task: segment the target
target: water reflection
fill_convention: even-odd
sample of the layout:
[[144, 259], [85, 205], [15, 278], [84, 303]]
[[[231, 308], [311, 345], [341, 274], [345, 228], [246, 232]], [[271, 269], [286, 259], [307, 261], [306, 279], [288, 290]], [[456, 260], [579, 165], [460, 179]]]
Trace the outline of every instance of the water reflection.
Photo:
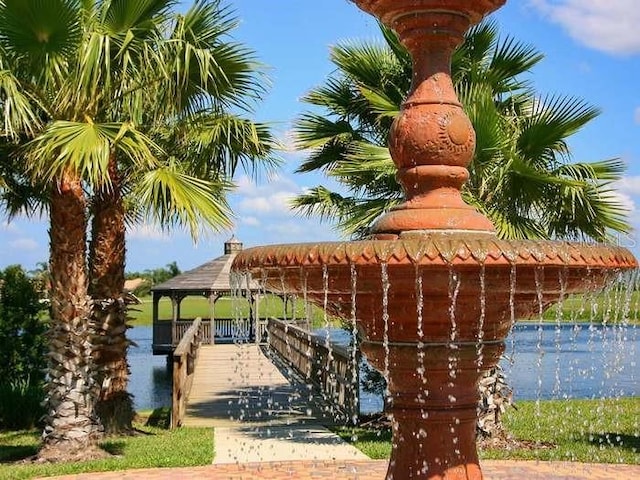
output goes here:
[[[640, 395], [638, 364], [640, 359], [640, 328], [590, 325], [518, 323], [507, 340], [507, 358], [502, 363], [509, 382], [513, 387], [516, 400], [560, 398], [596, 398]], [[129, 330], [128, 337], [138, 345], [130, 347], [129, 360], [131, 368], [130, 391], [134, 396], [135, 409], [150, 409], [171, 405], [171, 376], [167, 369], [165, 356], [152, 356], [152, 327], [138, 326]], [[382, 410], [382, 398], [361, 391], [361, 409], [363, 413], [373, 412]], [[351, 332], [339, 329], [329, 329], [329, 336], [332, 342], [346, 344], [350, 341]], [[326, 328], [315, 332], [321, 335], [327, 335]]]
[[154, 356], [152, 352], [152, 326], [137, 326], [128, 330], [127, 337], [137, 345], [132, 345], [129, 350], [128, 357], [131, 373], [129, 387], [129, 392], [134, 395], [134, 406], [136, 410], [153, 409], [171, 405], [171, 375], [167, 366], [166, 355]]

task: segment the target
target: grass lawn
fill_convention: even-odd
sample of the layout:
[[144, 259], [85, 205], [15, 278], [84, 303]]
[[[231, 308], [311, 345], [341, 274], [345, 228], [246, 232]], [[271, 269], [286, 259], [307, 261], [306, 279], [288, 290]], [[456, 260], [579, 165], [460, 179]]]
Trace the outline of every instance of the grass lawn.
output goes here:
[[[640, 397], [614, 400], [587, 400], [518, 402], [518, 410], [510, 409], [504, 418], [508, 431], [518, 439], [553, 443], [556, 447], [539, 449], [481, 450], [480, 457], [486, 459], [564, 460], [581, 462], [640, 464]], [[0, 479], [26, 479], [42, 476], [71, 474], [95, 471], [113, 471], [136, 468], [199, 466], [210, 464], [214, 457], [213, 429], [207, 428], [181, 428], [173, 430], [136, 424], [140, 431], [138, 435], [105, 439], [101, 446], [115, 456], [111, 458], [87, 462], [41, 465], [13, 463], [37, 453], [40, 431], [26, 431], [0, 432]], [[338, 433], [372, 458], [388, 458], [391, 450], [389, 430], [341, 428]]]
[[[640, 464], [640, 397], [612, 400], [577, 400], [530, 402], [517, 402], [518, 410], [509, 409], [505, 415], [505, 424], [508, 432], [518, 439], [552, 443], [555, 447], [516, 450], [490, 449], [480, 451], [480, 457], [486, 459], [558, 460], [583, 462]], [[389, 457], [391, 450], [391, 433], [387, 430], [342, 428], [337, 431], [340, 435], [372, 458], [383, 459]]]
[[180, 467], [206, 465], [211, 463], [214, 455], [213, 432], [212, 428], [184, 428], [169, 430], [136, 424], [140, 434], [131, 436], [108, 438], [100, 446], [114, 456], [110, 458], [85, 462], [50, 464], [24, 464], [12, 463], [36, 454], [41, 432], [33, 430], [27, 431], [0, 432], [0, 480], [28, 479], [41, 476], [61, 475], [100, 471], [113, 471], [137, 468], [172, 467]]
[[[543, 316], [544, 320], [551, 321], [559, 320], [570, 322], [587, 322], [617, 324], [623, 322], [640, 326], [640, 320], [636, 314], [640, 306], [640, 291], [635, 291], [630, 294], [628, 305], [626, 299], [627, 293], [621, 290], [611, 289], [604, 293], [596, 294], [578, 294], [570, 296], [560, 304], [556, 304], [544, 312]], [[628, 318], [624, 319], [625, 308], [629, 311]]]
[[[606, 318], [609, 324], [620, 323], [622, 318], [623, 293], [613, 291], [605, 294], [585, 296], [581, 295], [574, 295], [566, 299], [560, 307], [554, 306], [545, 311], [542, 318], [550, 323], [559, 320], [563, 322], [589, 322], [600, 323]], [[200, 317], [209, 318], [210, 314], [209, 300], [203, 297], [189, 296], [184, 299], [181, 304], [181, 316], [186, 319]], [[244, 300], [237, 300], [229, 298], [220, 298], [215, 305], [215, 316], [219, 318], [234, 318], [238, 315], [243, 316], [248, 315], [248, 303]], [[132, 306], [129, 311], [133, 325], [152, 325], [152, 297], [141, 297], [142, 304]], [[276, 296], [268, 295], [261, 301], [259, 313], [261, 317], [269, 317], [284, 318], [284, 308], [282, 300]], [[318, 328], [325, 326], [325, 318], [321, 309], [311, 305], [310, 309], [313, 327]], [[167, 298], [163, 298], [159, 303], [159, 318], [169, 320], [172, 315], [171, 301]], [[631, 312], [635, 312], [640, 305], [640, 292], [634, 292], [631, 296]], [[305, 309], [301, 299], [296, 303], [295, 318], [306, 318]], [[630, 324], [640, 325], [640, 315], [631, 315], [626, 321]], [[292, 318], [292, 309], [290, 304], [285, 318]], [[331, 325], [339, 325], [339, 321], [332, 320]], [[557, 312], [561, 308], [561, 315]]]
[[[221, 298], [215, 302], [215, 316], [219, 318], [234, 318], [238, 315], [243, 316], [248, 316], [248, 303], [243, 299]], [[181, 317], [186, 319], [199, 317], [210, 318], [210, 306], [207, 298], [195, 296], [188, 296], [181, 302]], [[152, 296], [140, 298], [142, 303], [131, 307], [129, 311], [132, 325], [152, 325]], [[269, 295], [261, 300], [259, 306], [259, 316], [264, 317], [284, 318], [284, 305], [281, 299], [276, 296]], [[158, 311], [159, 319], [172, 319], [172, 306], [169, 298], [163, 298], [159, 303]], [[310, 310], [313, 326], [323, 326], [325, 321], [322, 310], [312, 306]], [[302, 301], [296, 301], [295, 318], [305, 318], [305, 309]], [[286, 318], [293, 318], [291, 303], [289, 303]]]

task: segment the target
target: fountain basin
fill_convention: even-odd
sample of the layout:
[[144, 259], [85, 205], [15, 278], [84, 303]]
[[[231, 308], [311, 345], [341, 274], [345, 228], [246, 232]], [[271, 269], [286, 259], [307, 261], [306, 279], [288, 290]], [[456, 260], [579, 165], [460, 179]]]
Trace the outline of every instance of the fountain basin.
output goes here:
[[299, 295], [334, 315], [355, 322], [362, 351], [387, 380], [388, 412], [393, 420], [393, 444], [387, 479], [482, 480], [475, 444], [475, 426], [479, 378], [497, 363], [504, 349], [504, 341], [515, 320], [539, 316], [547, 307], [573, 293], [596, 291], [616, 279], [622, 271], [638, 267], [635, 258], [624, 248], [561, 242], [498, 240], [491, 221], [462, 199], [461, 193], [475, 149], [475, 132], [458, 99], [451, 79], [450, 62], [454, 48], [461, 43], [465, 31], [487, 14], [504, 4], [506, 0], [352, 0], [357, 6], [394, 30], [413, 59], [412, 87], [389, 131], [388, 145], [405, 198], [403, 203], [384, 214], [371, 226], [372, 239], [355, 242], [266, 246], [245, 250], [236, 257], [233, 269], [249, 273], [272, 290]]
[[625, 248], [562, 242], [500, 240], [490, 233], [472, 232], [413, 232], [390, 239], [264, 246], [247, 249], [237, 255], [232, 267], [234, 271], [248, 273], [274, 291], [301, 296], [332, 314], [356, 324], [361, 349], [371, 363], [387, 380], [387, 400], [393, 428], [393, 444], [387, 479], [478, 480], [483, 478], [475, 447], [476, 411], [478, 400], [478, 382], [484, 372], [497, 364], [504, 349], [504, 341], [515, 320], [538, 316], [550, 305], [573, 293], [596, 291], [618, 278], [622, 271], [638, 267], [635, 258]]
[[[590, 244], [562, 242], [501, 240], [490, 234], [484, 235], [477, 233], [412, 233], [393, 240], [376, 240], [280, 245], [251, 248], [241, 252], [235, 260], [233, 268], [238, 271], [248, 271], [272, 290], [303, 295], [310, 301], [337, 317], [356, 320], [363, 340], [371, 341], [447, 343], [453, 341], [491, 341], [504, 339], [514, 320], [535, 317], [553, 303], [570, 294], [596, 290], [603, 287], [623, 270], [637, 267], [634, 256], [625, 248]], [[386, 302], [381, 301], [387, 287]], [[417, 304], [422, 304], [422, 312], [417, 311]]]

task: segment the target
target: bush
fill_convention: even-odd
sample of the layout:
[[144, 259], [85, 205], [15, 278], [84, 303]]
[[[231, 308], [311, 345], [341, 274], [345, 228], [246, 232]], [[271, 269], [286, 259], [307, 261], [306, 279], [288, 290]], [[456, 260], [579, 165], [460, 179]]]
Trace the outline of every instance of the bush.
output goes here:
[[0, 350], [2, 357], [0, 364], [0, 381], [4, 384], [11, 384], [18, 385], [25, 381], [29, 384], [39, 384], [44, 380], [46, 365], [46, 357], [47, 347], [46, 336], [47, 324], [42, 315], [45, 306], [41, 301], [41, 296], [34, 282], [20, 266], [14, 265], [0, 271]]
[[28, 378], [23, 380], [0, 384], [0, 429], [16, 430], [29, 429], [38, 425], [39, 421], [43, 416], [45, 412], [43, 404], [45, 394], [42, 384], [31, 384]]

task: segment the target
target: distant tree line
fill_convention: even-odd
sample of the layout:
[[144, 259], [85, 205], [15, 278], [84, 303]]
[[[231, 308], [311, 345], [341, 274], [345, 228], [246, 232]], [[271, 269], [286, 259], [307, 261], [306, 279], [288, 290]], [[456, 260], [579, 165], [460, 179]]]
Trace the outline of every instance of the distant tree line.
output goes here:
[[126, 280], [130, 280], [140, 278], [144, 280], [144, 283], [137, 287], [131, 292], [138, 297], [149, 296], [151, 287], [162, 283], [182, 273], [175, 260], [163, 267], [152, 269], [147, 269], [141, 272], [129, 272], [125, 275]]

